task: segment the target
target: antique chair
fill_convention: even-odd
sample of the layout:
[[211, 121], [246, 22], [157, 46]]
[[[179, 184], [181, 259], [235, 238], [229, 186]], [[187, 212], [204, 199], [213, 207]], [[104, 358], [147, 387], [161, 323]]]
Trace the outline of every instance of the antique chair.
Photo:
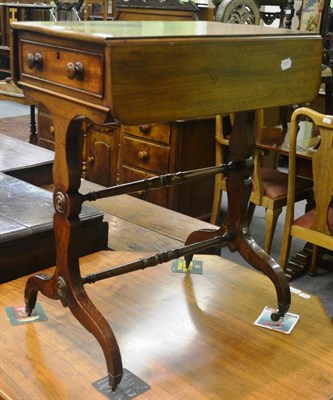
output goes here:
[[52, 19], [55, 21], [63, 21], [68, 20], [81, 21], [81, 12], [83, 5], [84, 0], [55, 0], [54, 3], [55, 7], [52, 10]]
[[[286, 14], [286, 10], [288, 6], [290, 9], [290, 1], [286, 0], [212, 0], [216, 7], [215, 20], [218, 22], [222, 22], [244, 24], [254, 24], [259, 25], [261, 18], [267, 25], [271, 25], [275, 19], [279, 19], [279, 27], [284, 27], [284, 19], [287, 14], [286, 23], [286, 27], [290, 28], [291, 24], [291, 19], [293, 15], [293, 8]], [[260, 10], [262, 6], [275, 6], [280, 7], [280, 12], [268, 12]]]
[[[333, 251], [333, 178], [332, 174], [333, 168], [333, 116], [324, 115], [307, 108], [298, 108], [292, 115], [290, 135], [290, 144], [289, 165], [290, 167], [288, 185], [288, 194], [284, 233], [280, 261], [281, 267], [285, 269], [287, 264], [292, 237], [300, 239], [313, 244], [313, 248], [309, 274], [314, 275], [316, 271], [317, 256], [319, 247]], [[299, 119], [304, 116], [310, 118], [319, 129], [321, 141], [318, 150], [313, 154], [312, 165], [314, 188], [315, 208], [294, 220], [295, 192], [295, 179], [296, 145]]]
[[[94, 19], [98, 19], [107, 20], [108, 18], [108, 6], [109, 8], [108, 0], [85, 0], [84, 3], [84, 20]], [[99, 10], [95, 14], [95, 8]]]
[[[288, 178], [288, 174], [275, 168], [268, 168], [262, 166], [263, 157], [265, 152], [260, 149], [256, 149], [254, 157], [253, 187], [248, 210], [248, 216], [250, 223], [256, 206], [260, 206], [265, 207], [266, 211], [265, 216], [266, 221], [265, 236], [265, 244], [264, 248], [267, 253], [270, 253], [274, 232], [278, 218], [287, 202]], [[230, 131], [230, 127], [228, 123], [228, 116], [217, 115], [216, 118], [216, 163], [217, 165], [227, 160], [228, 146], [228, 134]], [[215, 178], [214, 196], [210, 222], [217, 225], [220, 209], [222, 196], [222, 192], [226, 190], [226, 181], [224, 176], [218, 175]], [[276, 136], [282, 144], [285, 134], [285, 127], [264, 127], [264, 117], [263, 110], [256, 110], [256, 136], [258, 137], [264, 134]], [[312, 192], [312, 180], [304, 178], [298, 177], [297, 180], [295, 199], [298, 201], [311, 198]]]

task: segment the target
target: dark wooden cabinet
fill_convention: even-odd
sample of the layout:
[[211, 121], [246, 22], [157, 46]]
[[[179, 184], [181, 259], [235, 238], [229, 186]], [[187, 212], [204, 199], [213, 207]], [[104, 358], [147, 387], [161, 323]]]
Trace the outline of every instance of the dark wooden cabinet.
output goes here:
[[[215, 122], [213, 118], [174, 122], [167, 124], [161, 124], [134, 126], [121, 126], [120, 167], [120, 183], [128, 182], [164, 174], [206, 167], [214, 165], [215, 149], [214, 137], [215, 133]], [[137, 193], [137, 197], [197, 218], [207, 219], [211, 211], [213, 192], [214, 178], [210, 177], [187, 183], [149, 191]]]
[[[85, 120], [82, 124], [83, 145], [82, 160], [82, 177], [88, 180], [104, 186], [109, 186], [116, 185], [118, 181], [118, 172], [119, 134], [119, 125], [115, 124], [111, 124], [97, 125]], [[42, 106], [38, 110], [38, 145], [47, 149], [54, 150], [55, 134], [56, 134], [49, 111]]]
[[83, 124], [83, 129], [84, 141], [83, 152], [82, 173], [83, 177], [89, 181], [97, 183], [104, 186], [112, 186], [117, 184], [118, 178], [118, 164], [119, 142], [119, 135], [120, 129], [118, 124], [112, 124], [98, 125], [85, 121]]

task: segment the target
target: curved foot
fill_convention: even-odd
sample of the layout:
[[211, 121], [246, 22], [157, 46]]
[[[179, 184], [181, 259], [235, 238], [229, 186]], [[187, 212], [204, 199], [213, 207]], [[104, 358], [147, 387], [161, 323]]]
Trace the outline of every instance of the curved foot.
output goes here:
[[27, 315], [30, 316], [35, 306], [37, 298], [38, 290], [47, 297], [53, 299], [57, 299], [59, 298], [56, 292], [54, 283], [56, 277], [48, 274], [37, 274], [30, 277], [26, 283], [24, 296], [25, 300], [26, 310]]
[[253, 267], [261, 271], [271, 280], [275, 287], [277, 295], [278, 305], [278, 312], [272, 314], [271, 317], [273, 321], [277, 321], [279, 318], [284, 316], [289, 309], [291, 301], [291, 298], [289, 284], [287, 278], [279, 264], [260, 247], [249, 233], [247, 229], [244, 229], [243, 234], [238, 238], [237, 245], [238, 250], [242, 257]]
[[280, 318], [283, 317], [280, 313], [281, 312], [274, 312], [276, 313], [272, 313], [271, 316], [272, 321], [276, 322], [279, 321]]
[[[184, 245], [188, 245], [206, 240], [211, 239], [217, 236], [221, 236], [225, 233], [225, 229], [224, 228], [221, 228], [217, 229], [204, 229], [192, 232], [187, 238]], [[185, 256], [184, 256], [186, 264], [187, 269], [188, 268], [193, 258], [193, 254]]]
[[65, 286], [63, 288], [66, 292], [66, 298], [68, 306], [75, 317], [89, 332], [93, 334], [99, 343], [103, 351], [107, 366], [109, 381], [112, 390], [116, 389], [122, 378], [123, 372], [122, 362], [120, 352], [117, 341], [113, 332], [107, 321], [90, 300], [83, 287], [79, 288], [73, 287], [71, 292], [67, 291]]

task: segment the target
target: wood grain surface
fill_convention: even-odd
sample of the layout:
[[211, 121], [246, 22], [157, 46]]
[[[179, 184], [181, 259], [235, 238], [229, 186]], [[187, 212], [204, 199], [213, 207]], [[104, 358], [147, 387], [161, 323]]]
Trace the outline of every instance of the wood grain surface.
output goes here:
[[[137, 398], [144, 399], [190, 399], [194, 400], [265, 399], [325, 400], [333, 391], [333, 343], [332, 324], [318, 299], [313, 296], [306, 298], [293, 294], [291, 311], [300, 315], [300, 320], [289, 336], [257, 327], [252, 324], [265, 306], [275, 306], [275, 292], [270, 282], [262, 275], [216, 256], [199, 255], [195, 258], [203, 261], [203, 275], [187, 275], [171, 272], [170, 263], [85, 286], [90, 297], [109, 322], [115, 333], [122, 353], [124, 367], [150, 385], [151, 389]], [[92, 387], [92, 383], [107, 375], [103, 354], [96, 341], [59, 302], [51, 300], [41, 295], [38, 299], [48, 317], [47, 321], [11, 327], [3, 308], [23, 304], [23, 291], [26, 279], [22, 278], [0, 286], [1, 324], [0, 398], [15, 400], [28, 399], [68, 400], [72, 399], [97, 400], [106, 398]], [[145, 255], [141, 253], [101, 252], [84, 257], [81, 261], [83, 274], [103, 269], [108, 265], [117, 265]]]

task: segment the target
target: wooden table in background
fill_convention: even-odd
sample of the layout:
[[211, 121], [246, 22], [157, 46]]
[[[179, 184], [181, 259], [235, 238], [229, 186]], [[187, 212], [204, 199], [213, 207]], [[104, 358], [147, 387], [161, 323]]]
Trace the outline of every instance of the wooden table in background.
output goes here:
[[[318, 137], [313, 137], [309, 138], [304, 138], [297, 141], [297, 150], [296, 154], [297, 158], [297, 175], [312, 179], [312, 157], [315, 150], [313, 149], [318, 145], [320, 138]], [[257, 142], [256, 145], [259, 148], [269, 151], [278, 153], [282, 155], [288, 156], [289, 150], [288, 140], [279, 145], [274, 141], [271, 142], [267, 141]]]
[[[292, 293], [292, 311], [301, 317], [291, 334], [287, 335], [258, 327], [253, 324], [265, 305], [275, 306], [275, 290], [263, 275], [216, 256], [196, 255], [195, 259], [203, 261], [203, 275], [172, 273], [170, 262], [156, 268], [125, 275], [87, 287], [88, 294], [114, 328], [123, 355], [124, 367], [150, 385], [151, 389], [137, 397], [143, 400], [239, 400], [326, 400], [333, 391], [333, 339], [332, 324], [317, 297], [306, 298]], [[23, 293], [27, 277], [0, 285], [0, 349], [0, 398], [8, 400], [36, 399], [59, 400], [102, 400], [107, 398], [95, 389], [92, 383], [106, 376], [104, 357], [93, 336], [87, 334], [67, 310], [58, 303], [41, 296], [40, 303], [48, 317], [47, 321], [11, 327], [3, 308], [24, 304]], [[81, 259], [82, 273], [100, 270], [105, 264], [118, 265], [148, 254], [112, 251], [92, 254]]]
[[[54, 156], [54, 152], [42, 148], [22, 141], [6, 135], [0, 134], [0, 171], [14, 177], [37, 186], [41, 186], [49, 184], [53, 182], [52, 176], [52, 172]], [[0, 120], [0, 128], [2, 122]]]

